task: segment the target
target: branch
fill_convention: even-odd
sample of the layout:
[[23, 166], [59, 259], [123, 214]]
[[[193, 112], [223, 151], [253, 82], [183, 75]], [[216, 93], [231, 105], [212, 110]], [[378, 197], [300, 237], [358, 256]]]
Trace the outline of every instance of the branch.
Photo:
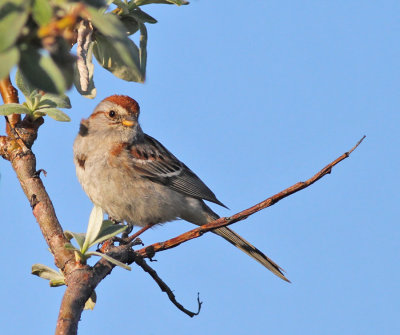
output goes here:
[[146, 263], [143, 257], [136, 257], [135, 262], [137, 264], [146, 272], [150, 274], [150, 275], [153, 279], [158, 285], [162, 291], [166, 293], [171, 302], [180, 310], [186, 314], [191, 317], [198, 315], [200, 312], [202, 303], [199, 298], [199, 294], [197, 298], [198, 305], [198, 309], [196, 313], [192, 312], [188, 310], [176, 300], [175, 296], [172, 291], [164, 281], [158, 276], [157, 272]]
[[[11, 129], [8, 137], [1, 137], [0, 146], [0, 153], [10, 161], [25, 194], [31, 206], [33, 214], [37, 221], [44, 237], [54, 256], [57, 267], [63, 270], [71, 271], [75, 267], [74, 256], [73, 252], [65, 249], [64, 246], [68, 241], [64, 236], [62, 228], [56, 216], [54, 208], [40, 177], [36, 170], [36, 158], [33, 152], [25, 147], [30, 148], [34, 142], [37, 136], [38, 129], [43, 122], [42, 118], [32, 121], [29, 117], [25, 117], [25, 119], [17, 124], [18, 129], [17, 140], [14, 135]], [[12, 85], [8, 76], [7, 78], [0, 81], [0, 90], [4, 103], [19, 103], [17, 91]], [[74, 266], [69, 269], [65, 268], [69, 261]], [[23, 142], [23, 148], [19, 144], [19, 140]]]
[[[22, 151], [25, 152], [28, 150], [25, 144], [17, 132], [15, 128], [21, 120], [20, 114], [13, 114], [5, 117], [6, 123], [6, 133], [12, 140], [17, 142], [8, 147], [22, 148]], [[19, 101], [18, 96], [18, 92], [11, 83], [9, 75], [0, 81], [0, 93], [3, 99], [4, 104], [11, 103], [18, 103]], [[6, 155], [0, 153], [4, 158], [8, 159]]]
[[[56, 334], [76, 334], [80, 317], [84, 307], [85, 303], [89, 298], [93, 291], [102, 280], [111, 273], [115, 265], [102, 257], [93, 268], [86, 265], [81, 266], [78, 271], [71, 272], [68, 278], [68, 286], [64, 294], [57, 323]], [[159, 286], [163, 292], [166, 292], [172, 303], [180, 310], [191, 317], [197, 315], [200, 311], [202, 302], [198, 299], [198, 309], [197, 313], [192, 312], [184, 308], [180, 303], [176, 301], [175, 297], [171, 289], [167, 285], [147, 263], [132, 250], [133, 243], [116, 246], [109, 244], [102, 251], [109, 256], [117, 260], [126, 264], [131, 264], [135, 261], [145, 271], [149, 273]]]
[[[68, 287], [66, 291], [73, 294], [65, 294], [60, 311], [60, 315], [63, 320], [76, 318], [79, 320], [81, 314], [74, 315], [69, 312], [74, 310], [80, 302], [72, 298], [75, 291], [81, 289], [82, 284], [76, 279], [82, 274], [77, 271], [72, 271], [84, 267], [75, 262], [73, 251], [65, 249], [64, 246], [68, 241], [65, 237], [61, 226], [56, 216], [54, 208], [40, 177], [40, 172], [36, 170], [36, 158], [34, 154], [30, 149], [37, 137], [38, 129], [43, 122], [42, 118], [33, 121], [27, 115], [21, 123], [20, 116], [12, 115], [6, 118], [7, 124], [7, 137], [0, 136], [0, 155], [9, 160], [15, 172], [23, 190], [31, 206], [33, 214], [37, 221], [44, 237], [55, 259], [56, 266], [62, 270], [65, 276]], [[9, 77], [0, 81], [0, 93], [5, 104], [10, 103], [19, 103], [17, 91], [12, 85]], [[73, 332], [64, 334], [75, 334]]]
[[333, 167], [345, 159], [349, 157], [352, 152], [361, 144], [365, 137], [364, 135], [351, 150], [345, 153], [319, 171], [319, 172], [309, 179], [304, 182], [299, 182], [257, 204], [230, 217], [223, 217], [173, 238], [163, 242], [155, 243], [149, 246], [143, 248], [136, 251], [141, 257], [153, 258], [155, 253], [176, 247], [177, 246], [192, 239], [197, 238], [210, 231], [217, 228], [224, 227], [245, 219], [251, 215], [261, 210], [271, 206], [283, 199], [301, 190], [310, 186], [326, 175], [331, 173]]
[[[56, 331], [55, 334], [76, 334], [77, 332], [78, 325], [85, 303], [89, 298], [96, 287], [106, 276], [110, 274], [115, 265], [102, 258], [95, 264], [94, 268], [86, 265], [82, 265], [81, 268], [76, 271], [71, 272], [68, 277], [68, 285], [63, 297], [58, 318]], [[123, 245], [116, 247], [110, 245], [107, 251], [107, 255], [124, 263], [129, 264], [134, 262], [136, 255], [131, 248], [131, 245]]]
[[[1, 80], [0, 81], [0, 92], [4, 103], [18, 103], [18, 91], [15, 89], [11, 83], [9, 75]], [[15, 128], [15, 125], [19, 122], [21, 118], [19, 114], [14, 114], [5, 117], [7, 123], [6, 128], [6, 132], [10, 137], [12, 133], [11, 129]]]
[[[148, 273], [158, 285], [162, 291], [166, 293], [171, 302], [180, 310], [191, 317], [198, 315], [200, 312], [202, 303], [198, 296], [197, 300], [198, 304], [198, 309], [196, 313], [188, 310], [176, 300], [175, 296], [169, 287], [158, 275], [156, 271], [147, 264], [143, 258], [130, 248], [138, 243], [134, 241], [127, 244], [120, 244], [119, 246], [115, 246], [108, 244], [103, 245], [102, 252], [115, 259], [127, 264], [131, 264], [134, 262], [141, 267], [144, 271]], [[94, 267], [94, 271], [97, 275], [93, 277], [94, 282], [89, 283], [91, 286], [96, 285], [109, 274], [110, 274], [115, 265], [102, 258]], [[147, 229], [142, 229], [134, 235], [137, 236]]]

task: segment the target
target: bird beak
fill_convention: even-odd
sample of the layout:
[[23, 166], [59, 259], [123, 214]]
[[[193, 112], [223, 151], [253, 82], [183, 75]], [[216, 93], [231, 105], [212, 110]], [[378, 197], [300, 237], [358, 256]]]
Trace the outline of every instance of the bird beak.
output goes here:
[[135, 124], [135, 122], [131, 120], [127, 120], [126, 119], [122, 120], [122, 125], [126, 126], [127, 127], [133, 127]]

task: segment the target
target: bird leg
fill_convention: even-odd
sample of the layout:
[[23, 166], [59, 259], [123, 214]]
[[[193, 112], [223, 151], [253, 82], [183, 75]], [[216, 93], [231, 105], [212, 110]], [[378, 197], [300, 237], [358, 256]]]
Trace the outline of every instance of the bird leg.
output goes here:
[[143, 233], [150, 228], [154, 226], [154, 224], [149, 224], [143, 227], [138, 231], [134, 234], [128, 237], [127, 242], [128, 240], [128, 243], [132, 241], [142, 234]]
[[121, 238], [117, 237], [113, 237], [113, 241], [118, 242], [125, 245], [127, 244], [131, 244], [132, 246], [139, 245], [144, 245], [142, 241], [138, 236], [139, 236], [144, 232], [153, 226], [154, 226], [154, 224], [150, 224], [143, 227], [135, 233], [133, 235], [129, 236], [129, 235], [132, 230], [134, 226], [132, 224], [128, 224], [128, 228], [126, 230], [122, 235]]

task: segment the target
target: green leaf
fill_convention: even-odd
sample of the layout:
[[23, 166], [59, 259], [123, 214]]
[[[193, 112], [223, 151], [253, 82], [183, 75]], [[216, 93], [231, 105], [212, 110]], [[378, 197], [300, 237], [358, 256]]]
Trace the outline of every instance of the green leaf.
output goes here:
[[30, 96], [31, 94], [35, 89], [26, 79], [22, 74], [20, 70], [18, 69], [15, 76], [15, 81], [18, 88], [19, 88], [26, 98]]
[[99, 252], [93, 251], [85, 253], [88, 255], [96, 255], [104, 258], [108, 261], [127, 270], [131, 271], [131, 267], [109, 256], [105, 254]]
[[96, 238], [89, 246], [89, 248], [94, 245], [96, 245], [125, 231], [127, 227], [126, 225], [122, 225], [116, 224], [109, 220], [103, 220], [101, 228]]
[[113, 39], [99, 34], [95, 34], [95, 43], [93, 51], [96, 58], [99, 64], [119, 78], [129, 81], [142, 82], [144, 81], [144, 75], [140, 70], [139, 50], [135, 44], [127, 37], [121, 40]]
[[33, 115], [35, 116], [33, 117], [38, 117], [43, 115], [43, 113], [47, 115], [57, 121], [66, 122], [67, 122], [71, 121], [70, 117], [62, 111], [56, 108], [38, 108], [40, 109], [36, 109]]
[[50, 93], [63, 93], [69, 88], [70, 84], [68, 78], [65, 77], [62, 70], [57, 65], [50, 56], [42, 54], [32, 47], [26, 47], [26, 49], [21, 51], [21, 59], [19, 65], [19, 67], [23, 75], [32, 86]]
[[20, 34], [22, 29], [23, 28], [28, 17], [30, 1], [22, 0], [3, 0], [0, 6], [0, 52], [5, 50], [14, 45]]
[[87, 9], [90, 15], [93, 26], [105, 36], [114, 38], [121, 39], [125, 38], [125, 30], [123, 25], [117, 15], [111, 14], [112, 13], [103, 14], [98, 11], [98, 9], [88, 6]]
[[20, 55], [19, 51], [17, 47], [13, 47], [4, 51], [0, 52], [0, 79], [2, 79], [8, 75], [13, 66], [17, 64], [19, 60], [20, 56]]
[[38, 103], [39, 101], [40, 100], [42, 96], [39, 92], [39, 90], [35, 89], [33, 90], [32, 90], [28, 98], [28, 100], [32, 101], [37, 100]]
[[46, 115], [44, 112], [38, 111], [34, 111], [33, 114], [34, 119], [36, 119], [40, 117], [42, 117]]
[[51, 21], [53, 13], [53, 10], [48, 0], [34, 0], [32, 11], [33, 18], [39, 26], [43, 26], [47, 24]]
[[23, 114], [31, 114], [31, 111], [25, 106], [20, 104], [14, 103], [10, 103], [8, 104], [4, 104], [0, 106], [0, 115]]
[[86, 66], [88, 78], [81, 78], [81, 75], [78, 70], [78, 65], [76, 62], [74, 65], [74, 84], [79, 93], [85, 97], [92, 99], [96, 97], [97, 92], [95, 87], [93, 78], [94, 74], [94, 65], [92, 61], [94, 42], [91, 42], [86, 55], [86, 59], [82, 60], [86, 63], [81, 66]]
[[[106, 7], [107, 5], [111, 3], [111, 1], [109, 0], [83, 0], [84, 3], [88, 5], [93, 6], [96, 8]], [[71, 0], [57, 0], [59, 1], [72, 2]]]
[[157, 20], [148, 14], [138, 8], [136, 8], [136, 9], [132, 11], [127, 15], [122, 16], [122, 17], [129, 16], [133, 17], [135, 19], [140, 22], [145, 23], [149, 23], [153, 24], [157, 23]]
[[56, 287], [65, 285], [65, 280], [63, 276], [62, 278], [58, 279], [54, 279], [50, 280], [49, 284], [50, 284], [51, 287]]
[[[128, 226], [116, 224], [109, 220], [103, 220], [103, 213], [100, 207], [95, 206], [93, 209], [89, 219], [88, 230], [85, 241], [84, 245], [81, 250], [87, 251], [89, 248], [117, 235], [125, 230]], [[101, 224], [99, 225], [97, 224], [101, 218]]]
[[84, 243], [85, 237], [85, 233], [76, 233], [69, 231], [64, 231], [64, 235], [69, 241], [73, 238], [75, 239], [80, 249], [82, 249], [82, 247]]
[[145, 24], [141, 23], [139, 23], [140, 31], [140, 48], [139, 53], [140, 65], [140, 69], [143, 76], [145, 78], [146, 73], [147, 55], [147, 30]]
[[137, 19], [130, 15], [123, 15], [125, 16], [121, 16], [121, 22], [124, 24], [126, 33], [128, 36], [134, 34], [135, 32], [139, 30], [139, 25]]
[[70, 243], [65, 243], [64, 246], [65, 249], [75, 251], [79, 253], [80, 255], [80, 251]]
[[26, 96], [26, 101], [22, 104], [29, 108], [31, 112], [34, 112], [37, 108], [42, 96], [37, 89], [34, 89], [30, 94], [29, 96]]
[[87, 309], [93, 310], [95, 306], [97, 300], [97, 296], [95, 291], [93, 289], [93, 291], [90, 297], [86, 302], [84, 308], [84, 310], [89, 310]]
[[129, 7], [127, 3], [126, 3], [121, 0], [113, 0], [112, 3], [114, 4], [122, 10], [122, 13], [128, 13], [129, 11]]
[[54, 107], [70, 109], [71, 105], [69, 97], [64, 94], [57, 95], [55, 94], [47, 93], [42, 96], [40, 101], [38, 105], [38, 108], [47, 107]]
[[[65, 39], [58, 39], [56, 43], [51, 46], [48, 46], [47, 49], [48, 52], [51, 57], [51, 59], [57, 67], [57, 69], [61, 72], [64, 85], [68, 90], [72, 86], [73, 82], [73, 65], [75, 62], [75, 57], [71, 53], [71, 45], [69, 45]], [[58, 93], [63, 93], [65, 90], [61, 92]], [[49, 93], [54, 93], [53, 91]]]
[[150, 4], [175, 4], [179, 6], [189, 4], [189, 2], [184, 0], [135, 0], [134, 3], [138, 6], [140, 6]]
[[89, 218], [88, 226], [84, 243], [80, 251], [84, 254], [90, 247], [97, 238], [98, 235], [101, 230], [103, 222], [103, 216], [104, 216], [102, 208], [98, 206], [94, 205]]
[[65, 285], [65, 281], [64, 276], [60, 272], [42, 264], [33, 264], [31, 272], [32, 274], [44, 279], [49, 280], [50, 280], [50, 285], [53, 286], [58, 286]]

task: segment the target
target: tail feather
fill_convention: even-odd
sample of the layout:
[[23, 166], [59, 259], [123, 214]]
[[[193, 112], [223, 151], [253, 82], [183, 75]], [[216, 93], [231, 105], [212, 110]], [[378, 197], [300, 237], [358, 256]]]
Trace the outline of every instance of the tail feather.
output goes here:
[[213, 230], [214, 233], [220, 236], [251, 257], [256, 260], [276, 275], [285, 281], [290, 282], [283, 274], [283, 269], [259, 250], [239, 235], [230, 229], [226, 227], [221, 227]]
[[[213, 230], [213, 234], [214, 233], [220, 236], [251, 257], [256, 260], [280, 278], [288, 282], [290, 282], [283, 273], [284, 271], [283, 269], [254, 246], [239, 235], [230, 229], [226, 227], [221, 227]], [[200, 205], [202, 206], [203, 212], [202, 211], [203, 218], [200, 220], [193, 217], [186, 216], [182, 216], [182, 218], [188, 221], [198, 225], [202, 225], [208, 222], [212, 222], [220, 217], [213, 211], [201, 200]]]

